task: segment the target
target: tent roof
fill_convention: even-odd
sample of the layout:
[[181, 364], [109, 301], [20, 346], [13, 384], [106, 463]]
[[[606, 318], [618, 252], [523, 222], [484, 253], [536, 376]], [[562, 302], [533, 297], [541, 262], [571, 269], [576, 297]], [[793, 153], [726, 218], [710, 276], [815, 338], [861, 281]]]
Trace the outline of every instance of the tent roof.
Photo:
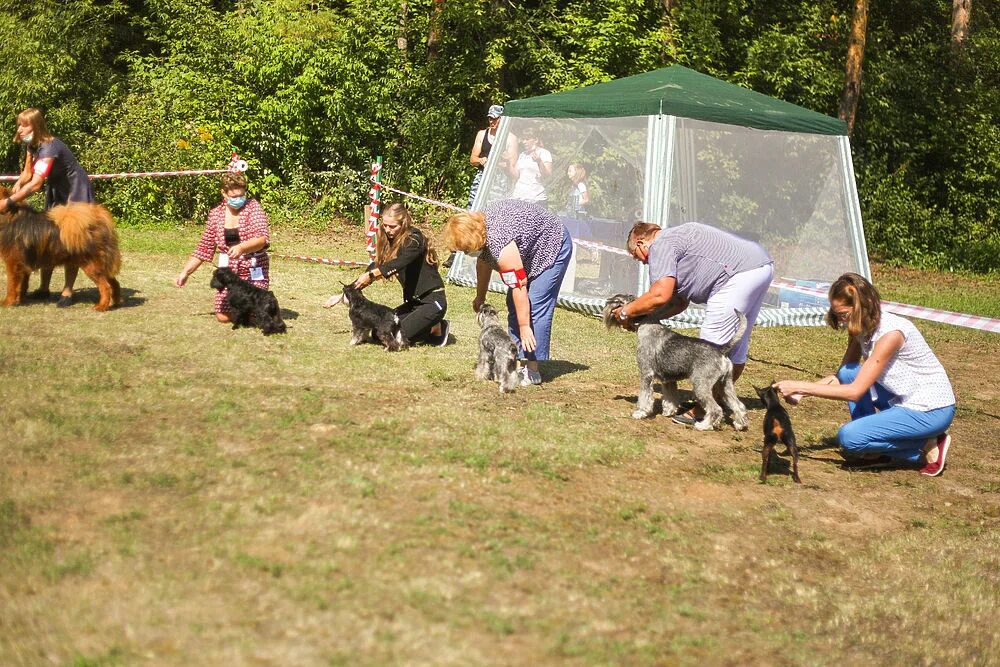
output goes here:
[[679, 65], [673, 66], [603, 83], [528, 99], [512, 100], [505, 106], [505, 114], [514, 117], [568, 118], [637, 116], [661, 114], [760, 129], [831, 135], [847, 135], [846, 122], [723, 81]]

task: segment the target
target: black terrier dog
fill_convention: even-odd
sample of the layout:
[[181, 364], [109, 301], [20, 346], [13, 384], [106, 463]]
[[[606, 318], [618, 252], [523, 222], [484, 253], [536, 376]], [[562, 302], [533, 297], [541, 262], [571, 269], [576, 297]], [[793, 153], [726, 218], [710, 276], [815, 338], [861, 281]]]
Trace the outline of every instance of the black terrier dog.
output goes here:
[[793, 457], [792, 476], [795, 483], [801, 483], [797, 470], [798, 456], [799, 452], [788, 412], [781, 404], [777, 392], [772, 385], [764, 389], [753, 387], [764, 404], [766, 409], [763, 425], [764, 439], [762, 453], [762, 466], [759, 480], [765, 484], [767, 480], [769, 462], [777, 442], [781, 441], [787, 447], [783, 455], [788, 455], [790, 451]]
[[390, 351], [398, 351], [406, 349], [409, 344], [401, 329], [398, 314], [390, 307], [370, 301], [362, 294], [362, 290], [349, 283], [344, 285], [342, 295], [330, 297], [324, 306], [331, 307], [343, 302], [348, 305], [352, 329], [351, 345], [357, 345], [367, 341], [373, 336]]
[[228, 289], [224, 302], [230, 310], [234, 329], [243, 326], [258, 326], [266, 336], [276, 333], [286, 333], [286, 326], [281, 317], [279, 305], [273, 292], [259, 288], [239, 278], [233, 270], [227, 267], [220, 267], [215, 270], [210, 283], [211, 287], [217, 290]]

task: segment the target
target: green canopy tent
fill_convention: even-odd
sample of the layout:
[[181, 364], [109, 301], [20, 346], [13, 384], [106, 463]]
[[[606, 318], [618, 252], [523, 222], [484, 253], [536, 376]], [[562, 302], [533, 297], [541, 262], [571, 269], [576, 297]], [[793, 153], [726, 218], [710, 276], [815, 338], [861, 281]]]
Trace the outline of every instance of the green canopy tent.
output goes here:
[[[846, 125], [838, 120], [675, 65], [666, 68], [584, 88], [508, 102], [473, 208], [479, 210], [494, 200], [515, 194], [516, 168], [499, 146], [514, 145], [518, 137], [534, 133], [553, 157], [553, 173], [544, 185], [548, 208], [565, 215], [575, 242], [574, 260], [561, 291], [563, 305], [596, 313], [611, 293], [643, 291], [649, 286], [645, 268], [622, 252], [627, 232], [637, 219], [667, 227], [697, 220], [759, 241], [774, 256], [776, 281], [768, 297], [770, 308], [758, 321], [763, 324], [819, 324], [826, 300], [794, 287], [821, 288], [846, 270], [870, 275]], [[577, 186], [567, 175], [568, 165], [583, 165], [590, 202], [582, 211], [571, 196]], [[451, 282], [475, 284], [474, 259], [460, 256], [448, 274]], [[679, 324], [697, 324], [700, 314], [695, 309], [678, 317]]]

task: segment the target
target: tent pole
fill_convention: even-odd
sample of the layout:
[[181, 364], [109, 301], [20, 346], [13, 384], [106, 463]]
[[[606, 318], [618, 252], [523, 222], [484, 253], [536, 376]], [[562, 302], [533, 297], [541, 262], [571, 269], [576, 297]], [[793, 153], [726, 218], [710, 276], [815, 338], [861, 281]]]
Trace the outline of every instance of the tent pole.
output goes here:
[[839, 144], [842, 167], [841, 168], [845, 193], [847, 214], [852, 236], [854, 257], [858, 272], [869, 280], [872, 279], [857, 189], [849, 140], [848, 136], [844, 135], [839, 137]]

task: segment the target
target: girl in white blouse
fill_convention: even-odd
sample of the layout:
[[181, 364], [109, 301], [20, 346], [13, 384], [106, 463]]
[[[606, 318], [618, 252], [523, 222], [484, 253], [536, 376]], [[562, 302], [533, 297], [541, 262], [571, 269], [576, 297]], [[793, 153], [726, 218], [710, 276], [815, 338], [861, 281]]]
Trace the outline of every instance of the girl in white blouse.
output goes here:
[[955, 397], [946, 372], [917, 329], [909, 320], [881, 310], [880, 294], [869, 281], [856, 273], [845, 273], [829, 289], [830, 308], [827, 315], [827, 324], [836, 329], [846, 328], [849, 334], [848, 346], [838, 373], [817, 382], [783, 381], [776, 383], [777, 391], [793, 404], [805, 395], [847, 401], [852, 419], [838, 431], [838, 440], [846, 456], [864, 465], [879, 464], [922, 465], [920, 473], [935, 477], [943, 472], [951, 440], [947, 432], [955, 413]]

